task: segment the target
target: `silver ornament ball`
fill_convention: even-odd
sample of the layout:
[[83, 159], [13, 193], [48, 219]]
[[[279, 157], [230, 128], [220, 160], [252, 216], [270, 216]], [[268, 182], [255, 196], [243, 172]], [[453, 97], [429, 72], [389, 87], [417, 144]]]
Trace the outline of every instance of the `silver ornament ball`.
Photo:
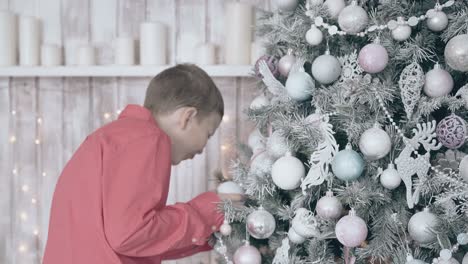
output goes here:
[[386, 131], [377, 126], [375, 126], [369, 129], [368, 129], [362, 134], [359, 142], [359, 146], [360, 150], [367, 159], [372, 161], [380, 159], [386, 156], [390, 152], [391, 148], [391, 140], [389, 136]]
[[255, 238], [260, 239], [264, 239], [270, 237], [274, 232], [276, 227], [276, 223], [274, 218], [272, 214], [267, 211], [262, 207], [259, 208], [248, 215], [246, 222], [247, 229], [250, 235], [251, 235]]
[[331, 191], [327, 191], [326, 196], [323, 197], [319, 199], [316, 205], [316, 209], [317, 215], [325, 219], [337, 219], [341, 216], [343, 208], [343, 207], [340, 201], [335, 197]]
[[288, 152], [284, 157], [282, 157], [275, 162], [271, 170], [271, 174], [273, 182], [280, 188], [284, 190], [291, 190], [295, 189], [300, 186], [301, 180], [305, 175], [305, 169], [303, 164], [300, 160], [293, 156]]
[[341, 74], [342, 69], [339, 60], [335, 57], [329, 54], [325, 54], [317, 57], [314, 61], [312, 65], [311, 70], [313, 77], [318, 81], [323, 84], [329, 84], [337, 80]]
[[393, 38], [394, 39], [398, 41], [404, 41], [408, 39], [411, 35], [411, 33], [412, 31], [410, 26], [408, 25], [399, 25], [394, 29], [393, 29], [391, 33]]
[[344, 0], [326, 0], [324, 3], [328, 10], [328, 12], [332, 18], [336, 19], [342, 10], [345, 8], [346, 4]]
[[423, 89], [426, 95], [432, 98], [440, 97], [447, 95], [452, 91], [454, 84], [453, 78], [448, 71], [441, 69], [440, 65], [436, 64], [435, 68], [426, 73], [425, 78], [424, 88]]
[[431, 230], [438, 226], [439, 222], [438, 218], [434, 214], [430, 212], [428, 208], [425, 208], [422, 212], [418, 212], [411, 217], [408, 224], [408, 231], [412, 239], [419, 243], [424, 244], [432, 242], [436, 239], [436, 236]]
[[463, 72], [468, 72], [468, 34], [463, 34], [454, 37], [448, 42], [445, 48], [444, 54], [446, 62], [452, 69]]
[[237, 249], [233, 257], [233, 260], [235, 264], [261, 264], [261, 255], [257, 248], [254, 247], [248, 244], [245, 244]]
[[383, 171], [380, 177], [380, 181], [383, 187], [390, 190], [396, 189], [401, 183], [401, 178], [398, 172], [395, 168], [395, 164], [389, 164], [387, 169]]
[[367, 13], [363, 8], [359, 6], [353, 0], [353, 3], [345, 8], [339, 13], [338, 20], [339, 25], [342, 30], [348, 33], [354, 34], [360, 32], [365, 28], [368, 23], [368, 17]]
[[439, 32], [444, 30], [447, 27], [448, 23], [448, 18], [446, 14], [442, 11], [437, 11], [430, 13], [430, 14], [427, 20], [427, 25], [429, 29], [435, 32]]
[[322, 41], [323, 39], [323, 35], [322, 31], [317, 28], [314, 24], [312, 24], [310, 29], [306, 32], [306, 36], [305, 36], [307, 43], [314, 46], [319, 45]]

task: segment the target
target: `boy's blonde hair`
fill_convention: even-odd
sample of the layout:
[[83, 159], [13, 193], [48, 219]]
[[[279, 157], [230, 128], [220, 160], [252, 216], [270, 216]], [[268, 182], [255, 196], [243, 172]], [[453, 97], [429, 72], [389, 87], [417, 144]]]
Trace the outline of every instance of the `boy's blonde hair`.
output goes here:
[[217, 113], [222, 117], [224, 114], [224, 102], [221, 93], [209, 75], [199, 67], [193, 64], [180, 64], [162, 71], [151, 80], [146, 92], [144, 106], [154, 114], [163, 114], [172, 112], [181, 107], [187, 106], [196, 108], [200, 113], [199, 117], [203, 117], [213, 112]]

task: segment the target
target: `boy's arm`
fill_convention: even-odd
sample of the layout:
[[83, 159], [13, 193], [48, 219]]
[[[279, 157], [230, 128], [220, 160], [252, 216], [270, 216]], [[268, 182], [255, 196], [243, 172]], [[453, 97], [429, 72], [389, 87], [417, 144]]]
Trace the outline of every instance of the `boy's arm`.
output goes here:
[[156, 135], [152, 135], [133, 142], [104, 162], [103, 175], [103, 214], [105, 235], [111, 247], [120, 254], [129, 256], [142, 257], [161, 255], [170, 251], [195, 246], [203, 246], [212, 232], [212, 228], [218, 229], [223, 220], [223, 215], [217, 211], [218, 196], [214, 193], [210, 192], [203, 193], [187, 203], [179, 203], [169, 206], [165, 205], [168, 193], [171, 162], [170, 143], [168, 138]]

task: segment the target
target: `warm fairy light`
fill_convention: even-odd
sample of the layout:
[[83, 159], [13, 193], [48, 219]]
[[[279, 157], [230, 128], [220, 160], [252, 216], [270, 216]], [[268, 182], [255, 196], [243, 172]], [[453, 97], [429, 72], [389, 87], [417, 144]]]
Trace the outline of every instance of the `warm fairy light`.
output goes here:
[[29, 186], [25, 184], [25, 185], [22, 186], [22, 191], [24, 192], [28, 192], [29, 190]]
[[14, 110], [12, 110], [11, 113], [12, 115], [16, 115], [16, 111]]
[[36, 204], [37, 202], [38, 201], [34, 198], [31, 199], [32, 204]]
[[104, 114], [104, 118], [106, 119], [110, 119], [111, 115], [111, 114], [107, 112], [105, 113]]
[[46, 172], [42, 172], [42, 176], [45, 177], [47, 175]]
[[36, 139], [35, 142], [36, 145], [39, 145], [41, 143], [39, 139]]
[[38, 124], [42, 124], [42, 118], [38, 117], [40, 118], [37, 118], [37, 122]]
[[39, 231], [36, 227], [36, 229], [34, 229], [33, 234], [37, 236], [39, 235]]
[[16, 168], [15, 167], [12, 171], [13, 174], [16, 175], [18, 174], [18, 169]]
[[222, 119], [223, 122], [229, 122], [230, 118], [228, 115], [224, 115]]
[[27, 220], [27, 216], [28, 217], [26, 212], [21, 212], [20, 216], [21, 220], [26, 221]]
[[11, 143], [15, 143], [17, 139], [16, 136], [12, 135], [14, 136], [11, 136], [9, 140], [10, 140]]
[[27, 246], [24, 244], [20, 244], [19, 248], [18, 246], [18, 251], [22, 253], [26, 252], [27, 250]]

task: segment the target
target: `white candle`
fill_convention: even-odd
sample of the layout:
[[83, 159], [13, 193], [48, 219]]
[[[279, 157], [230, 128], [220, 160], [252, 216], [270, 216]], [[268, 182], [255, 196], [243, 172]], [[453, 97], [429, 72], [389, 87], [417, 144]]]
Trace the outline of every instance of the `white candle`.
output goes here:
[[228, 2], [225, 7], [226, 21], [226, 25], [225, 30], [226, 34], [225, 39], [225, 60], [226, 64], [243, 65], [250, 64], [250, 54], [252, 38], [253, 16], [253, 9], [251, 5], [245, 3], [235, 2]]
[[0, 11], [0, 66], [11, 66], [17, 64], [17, 19], [15, 14], [4, 11]]
[[166, 56], [167, 40], [167, 32], [166, 27], [164, 24], [157, 22], [147, 22], [140, 25], [140, 64], [145, 65], [165, 65], [167, 62]]
[[34, 66], [39, 64], [40, 46], [40, 38], [39, 21], [37, 18], [30, 16], [20, 16], [19, 25], [19, 49], [20, 65], [27, 66]]
[[96, 63], [95, 47], [88, 45], [84, 45], [79, 47], [78, 52], [77, 61], [77, 65], [83, 65], [81, 66], [91, 65], [95, 65]]
[[258, 42], [252, 42], [251, 45], [251, 57], [250, 64], [254, 65], [259, 58], [264, 55], [266, 51], [262, 43]]
[[198, 45], [196, 50], [197, 58], [197, 63], [200, 65], [212, 65], [216, 64], [216, 48], [214, 44], [212, 43], [204, 43], [199, 45]]
[[57, 66], [62, 64], [62, 49], [59, 45], [51, 44], [43, 44], [41, 48], [41, 64], [44, 66]]
[[134, 65], [135, 63], [135, 43], [134, 39], [122, 37], [120, 38], [115, 39], [114, 46], [114, 63], [117, 65]]

